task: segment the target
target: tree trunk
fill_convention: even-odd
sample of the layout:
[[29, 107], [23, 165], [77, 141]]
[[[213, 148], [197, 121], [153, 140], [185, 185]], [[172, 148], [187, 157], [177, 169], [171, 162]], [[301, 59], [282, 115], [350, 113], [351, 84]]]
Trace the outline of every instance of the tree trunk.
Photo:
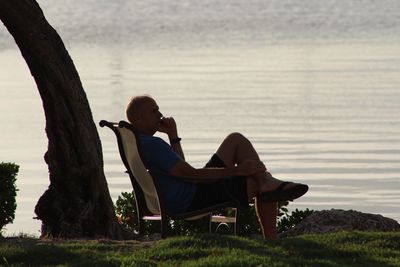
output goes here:
[[[103, 161], [100, 140], [94, 123], [89, 105], [78, 74], [72, 61], [61, 39], [55, 30], [48, 24], [40, 7], [34, 0], [0, 0], [0, 18], [14, 38], [35, 80], [42, 99], [46, 120], [46, 131], [49, 141], [45, 159], [49, 169], [50, 186], [39, 200], [35, 208], [38, 219], [42, 220], [42, 235], [66, 238], [93, 238], [102, 237], [116, 239], [123, 238], [122, 231], [116, 219], [112, 202], [103, 170]], [[22, 124], [21, 129], [29, 133], [29, 129], [24, 129]]]

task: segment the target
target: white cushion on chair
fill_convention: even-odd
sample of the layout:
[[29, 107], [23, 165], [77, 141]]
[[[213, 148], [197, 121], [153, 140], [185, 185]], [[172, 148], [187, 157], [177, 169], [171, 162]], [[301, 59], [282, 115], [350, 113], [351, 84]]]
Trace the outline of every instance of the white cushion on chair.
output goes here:
[[124, 149], [126, 158], [130, 167], [131, 172], [132, 172], [140, 186], [144, 194], [145, 199], [148, 209], [154, 214], [160, 214], [160, 210], [159, 201], [156, 189], [153, 180], [144, 164], [139, 155], [135, 134], [129, 129], [117, 127], [118, 130], [121, 136], [122, 142]]

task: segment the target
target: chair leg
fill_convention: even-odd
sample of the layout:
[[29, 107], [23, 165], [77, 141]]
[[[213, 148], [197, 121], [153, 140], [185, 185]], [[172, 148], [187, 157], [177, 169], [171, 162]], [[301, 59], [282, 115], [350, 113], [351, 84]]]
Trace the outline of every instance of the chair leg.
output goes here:
[[163, 239], [167, 237], [168, 236], [169, 224], [169, 220], [168, 216], [164, 215], [162, 215], [161, 218], [161, 236]]
[[239, 218], [239, 210], [240, 209], [236, 208], [234, 214], [235, 218], [234, 227], [234, 235], [236, 236], [237, 234], [237, 230]]
[[143, 235], [145, 231], [144, 231], [145, 229], [144, 228], [145, 224], [143, 219], [139, 218], [141, 217], [139, 215], [138, 222], [138, 227], [139, 235]]
[[212, 213], [210, 213], [209, 216], [209, 232], [211, 235], [212, 231], [212, 219], [211, 221], [212, 217]]
[[235, 217], [235, 222], [223, 223], [223, 222], [218, 224], [214, 231], [212, 226], [213, 224], [211, 220], [212, 216], [212, 214], [210, 214], [209, 229], [209, 233], [217, 233], [218, 229], [223, 226], [225, 226], [229, 229], [231, 229], [230, 224], [233, 224], [233, 233], [236, 237], [237, 233], [238, 223], [238, 215], [239, 213], [238, 208], [234, 208], [234, 212], [233, 216]]

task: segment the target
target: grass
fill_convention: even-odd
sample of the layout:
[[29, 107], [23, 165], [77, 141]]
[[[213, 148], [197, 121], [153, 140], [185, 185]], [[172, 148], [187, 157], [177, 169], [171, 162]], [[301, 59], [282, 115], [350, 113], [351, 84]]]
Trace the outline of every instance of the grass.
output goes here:
[[153, 242], [94, 240], [43, 240], [32, 238], [12, 238], [0, 239], [0, 265], [7, 266], [325, 266], [329, 267], [340, 266], [400, 266], [400, 233], [352, 232], [342, 232], [333, 234], [315, 235], [305, 235], [293, 238], [287, 238], [275, 241], [266, 241], [223, 235], [203, 235], [175, 237]]

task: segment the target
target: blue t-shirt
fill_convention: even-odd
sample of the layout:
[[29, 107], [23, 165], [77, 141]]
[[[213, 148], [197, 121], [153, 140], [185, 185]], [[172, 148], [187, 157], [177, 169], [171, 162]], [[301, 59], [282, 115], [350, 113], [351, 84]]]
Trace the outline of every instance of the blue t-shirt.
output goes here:
[[169, 172], [173, 166], [183, 159], [172, 149], [170, 145], [166, 143], [163, 139], [149, 135], [145, 135], [141, 134], [139, 138], [142, 148], [143, 159], [148, 168], [156, 174], [155, 179], [157, 179], [162, 195], [166, 202], [166, 208], [170, 213], [177, 214], [185, 212], [192, 202], [196, 189], [196, 185], [179, 178], [168, 175]]

